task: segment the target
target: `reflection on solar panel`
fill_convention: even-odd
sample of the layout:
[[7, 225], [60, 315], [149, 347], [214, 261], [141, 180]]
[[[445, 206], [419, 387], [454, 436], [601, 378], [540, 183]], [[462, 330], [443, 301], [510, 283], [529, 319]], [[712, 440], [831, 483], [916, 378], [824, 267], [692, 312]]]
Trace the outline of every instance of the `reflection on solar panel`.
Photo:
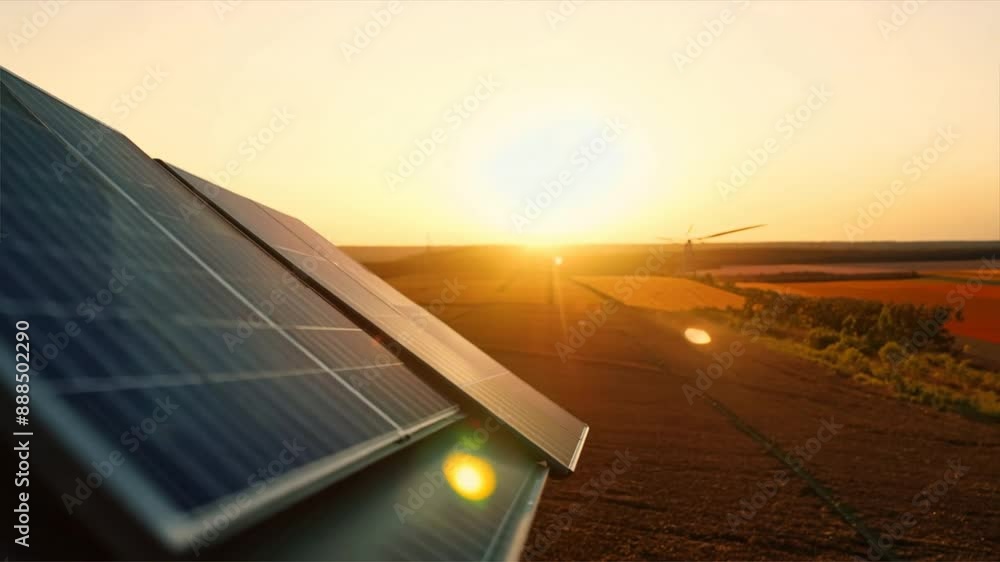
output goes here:
[[564, 472], [574, 470], [588, 430], [587, 426], [527, 384], [445, 324], [416, 305], [379, 278], [355, 262], [331, 243], [300, 221], [233, 193], [174, 166], [164, 164], [211, 204], [227, 214], [251, 235], [306, 273], [332, 295], [367, 318], [378, 328], [535, 446], [557, 468]]
[[[280, 521], [265, 525], [224, 553], [226, 557], [243, 560], [329, 560], [332, 551], [338, 559], [379, 561], [404, 559], [427, 560], [510, 560], [518, 557], [518, 552], [510, 552], [511, 536], [527, 531], [517, 526], [524, 520], [515, 511], [531, 511], [538, 505], [531, 501], [517, 501], [539, 496], [547, 468], [534, 462], [517, 440], [499, 433], [466, 454], [459, 451], [463, 442], [474, 442], [474, 432], [478, 419], [450, 426], [427, 439], [424, 446], [402, 451], [394, 463], [377, 466], [352, 479], [351, 486], [341, 485], [293, 509], [292, 518], [297, 524], [289, 526]], [[385, 487], [385, 482], [399, 483], [393, 487]], [[282, 536], [282, 541], [271, 540], [275, 536]]]
[[[422, 436], [454, 420], [459, 408], [419, 379], [388, 350], [215, 212], [186, 213], [191, 193], [125, 137], [2, 70], [2, 127], [3, 229], [0, 313], [5, 329], [20, 320], [29, 322], [32, 341], [39, 342], [32, 364], [32, 401], [46, 406], [32, 411], [49, 423], [84, 464], [108, 457], [109, 451], [128, 451], [128, 460], [108, 486], [118, 499], [174, 549], [186, 546], [225, 502], [248, 492], [252, 514], [288, 502], [307, 489], [330, 482], [390, 452], [410, 436]], [[251, 493], [257, 474], [280, 459], [283, 473], [262, 494]], [[256, 514], [226, 525], [229, 533], [256, 519]]]

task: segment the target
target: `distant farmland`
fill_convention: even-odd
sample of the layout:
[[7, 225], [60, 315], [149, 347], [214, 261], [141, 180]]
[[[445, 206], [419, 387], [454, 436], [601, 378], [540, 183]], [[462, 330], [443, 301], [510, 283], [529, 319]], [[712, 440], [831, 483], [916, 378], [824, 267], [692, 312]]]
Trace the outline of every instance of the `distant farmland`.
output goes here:
[[560, 301], [569, 306], [590, 306], [600, 303], [600, 298], [591, 291], [573, 284], [553, 284], [552, 275], [539, 276], [515, 271], [498, 278], [487, 277], [483, 274], [460, 271], [445, 275], [417, 273], [386, 278], [394, 287], [416, 302], [428, 307], [436, 305], [552, 304]]
[[929, 278], [908, 280], [840, 281], [809, 283], [739, 283], [738, 286], [771, 290], [786, 290], [795, 294], [816, 297], [847, 297], [888, 302], [908, 303], [954, 307], [956, 302], [965, 300], [963, 311], [964, 321], [951, 321], [946, 326], [954, 334], [1000, 343], [1000, 285], [983, 285], [966, 300], [957, 290], [969, 276], [965, 275], [961, 279], [951, 280]]
[[574, 280], [599, 292], [631, 306], [670, 312], [687, 311], [702, 308], [713, 308], [724, 309], [728, 307], [742, 308], [744, 297], [713, 287], [689, 279], [669, 277], [650, 277], [644, 280], [634, 279], [632, 285], [627, 282], [628, 278], [619, 276], [577, 276]]

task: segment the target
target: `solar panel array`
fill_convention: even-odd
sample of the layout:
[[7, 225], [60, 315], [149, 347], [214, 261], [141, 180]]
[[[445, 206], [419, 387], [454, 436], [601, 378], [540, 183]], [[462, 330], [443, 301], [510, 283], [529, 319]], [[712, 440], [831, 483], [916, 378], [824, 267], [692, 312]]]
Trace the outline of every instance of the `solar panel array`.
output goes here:
[[[328, 479], [407, 438], [452, 420], [459, 408], [418, 378], [388, 350], [212, 209], [190, 213], [191, 192], [126, 138], [4, 70], [0, 76], [3, 197], [0, 224], [6, 236], [0, 244], [0, 317], [7, 326], [24, 319], [37, 346], [32, 367], [34, 389], [54, 397], [43, 406], [48, 415], [73, 420], [73, 434], [64, 436], [89, 463], [117, 449], [127, 453], [129, 465], [155, 493], [157, 502], [190, 519], [249, 487], [255, 475], [281, 457], [287, 478]], [[159, 427], [145, 434], [143, 421], [154, 417]], [[155, 525], [171, 519], [142, 514]], [[291, 445], [296, 449], [290, 462], [285, 452]]]
[[209, 202], [226, 213], [275, 252], [307, 273], [332, 295], [363, 315], [381, 330], [532, 444], [562, 472], [573, 471], [587, 433], [587, 426], [523, 381], [495, 360], [438, 319], [413, 303], [385, 282], [358, 264], [335, 246], [301, 221], [236, 194], [174, 166], [166, 164], [180, 179], [186, 182]]

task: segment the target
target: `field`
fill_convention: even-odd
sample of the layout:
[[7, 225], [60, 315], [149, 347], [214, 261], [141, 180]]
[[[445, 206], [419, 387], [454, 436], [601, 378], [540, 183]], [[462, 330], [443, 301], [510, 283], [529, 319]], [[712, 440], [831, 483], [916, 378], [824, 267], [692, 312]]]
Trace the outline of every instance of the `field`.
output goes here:
[[963, 277], [974, 274], [983, 263], [978, 260], [962, 260], [958, 261], [914, 261], [870, 263], [828, 263], [744, 265], [726, 265], [705, 271], [718, 278], [727, 279], [795, 272], [819, 272], [845, 276], [884, 273], [917, 272], [927, 275], [957, 275]]
[[502, 304], [553, 304], [559, 297], [555, 290], [561, 291], [563, 300], [578, 305], [598, 303], [600, 299], [597, 295], [578, 286], [555, 284], [551, 275], [527, 275], [513, 274], [498, 278], [492, 278], [466, 272], [458, 272], [443, 284], [440, 275], [424, 274], [420, 273], [400, 276], [392, 278], [392, 283], [397, 289], [418, 302], [429, 304], [433, 303], [475, 305]]
[[[818, 297], [846, 297], [884, 301], [955, 307], [958, 302], [964, 303], [963, 309], [964, 321], [952, 321], [946, 324], [947, 328], [955, 334], [979, 339], [1000, 344], [1000, 285], [983, 285], [976, 291], [970, 289], [965, 292], [968, 298], [958, 291], [964, 286], [968, 275], [955, 275], [955, 280], [941, 280], [933, 278], [906, 280], [851, 281], [836, 281], [816, 283], [790, 283], [784, 284], [762, 283], [739, 283], [738, 286], [775, 290], [786, 290], [799, 295]], [[948, 276], [958, 272], [949, 272]]]
[[611, 276], [582, 276], [573, 278], [573, 280], [601, 294], [609, 296], [630, 306], [670, 312], [687, 311], [703, 308], [713, 308], [724, 309], [728, 307], [741, 308], [744, 301], [743, 297], [690, 279], [670, 277], [651, 277], [644, 280], [636, 279], [631, 284], [627, 282], [627, 278]]
[[[569, 325], [588, 321], [586, 314], [609, 296], [628, 301], [615, 287], [615, 277], [627, 279], [646, 256], [646, 248], [605, 253], [559, 250], [567, 259], [558, 274], [553, 272], [551, 256], [535, 259], [507, 248], [453, 251], [427, 259], [378, 265], [382, 275], [537, 388], [592, 426], [576, 475], [548, 482], [523, 556], [524, 560], [657, 559], [891, 559], [995, 559], [1000, 539], [1000, 435], [996, 424], [898, 399], [884, 389], [839, 376], [818, 363], [780, 351], [716, 314], [698, 310], [697, 299], [718, 304], [732, 295], [692, 287], [688, 279], [663, 279], [631, 295], [633, 306], [620, 306], [566, 362], [554, 350]], [[712, 343], [693, 346], [682, 335], [692, 325], [710, 332]], [[621, 454], [632, 460], [623, 473], [610, 470]], [[455, 296], [445, 288], [457, 282], [467, 287]]]

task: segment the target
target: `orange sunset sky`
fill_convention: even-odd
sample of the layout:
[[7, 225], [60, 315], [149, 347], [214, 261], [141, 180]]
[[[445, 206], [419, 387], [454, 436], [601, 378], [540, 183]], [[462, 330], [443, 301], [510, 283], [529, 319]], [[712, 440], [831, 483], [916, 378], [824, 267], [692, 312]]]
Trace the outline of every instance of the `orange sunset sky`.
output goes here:
[[[1000, 2], [755, 2], [578, 2], [566, 1], [426, 2], [3, 2], [0, 9], [6, 39], [0, 53], [2, 65], [127, 134], [149, 153], [305, 220], [339, 244], [424, 244], [428, 233], [435, 244], [641, 242], [682, 234], [693, 223], [697, 235], [758, 222], [770, 224], [731, 241], [1000, 239]], [[884, 208], [857, 232], [860, 209]]]

